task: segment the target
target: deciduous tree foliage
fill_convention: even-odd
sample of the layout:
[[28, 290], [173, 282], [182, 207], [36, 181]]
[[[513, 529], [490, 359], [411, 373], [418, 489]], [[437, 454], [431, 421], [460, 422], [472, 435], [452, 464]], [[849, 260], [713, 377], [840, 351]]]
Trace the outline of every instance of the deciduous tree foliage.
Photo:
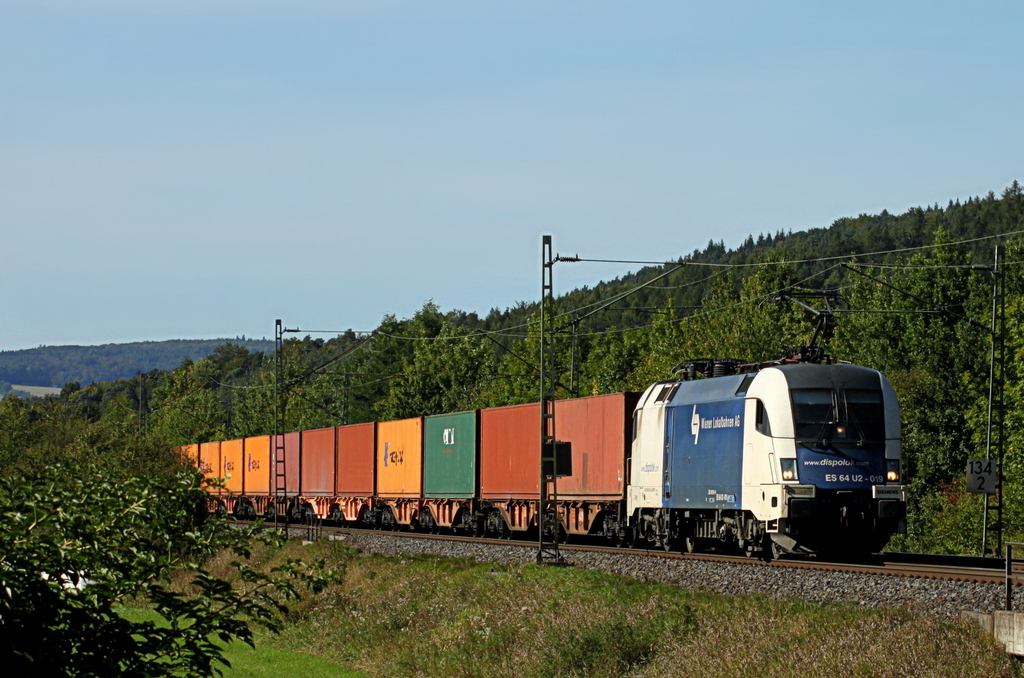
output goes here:
[[[211, 676], [223, 666], [222, 644], [234, 640], [253, 644], [252, 624], [279, 631], [287, 601], [296, 599], [304, 591], [319, 591], [334, 578], [331, 573], [317, 573], [295, 560], [266, 573], [245, 563], [253, 539], [268, 537], [206, 518], [206, 493], [196, 472], [187, 470], [168, 476], [127, 476], [114, 482], [110, 474], [90, 466], [59, 464], [43, 472], [9, 477], [0, 482], [0, 665], [8, 676]], [[234, 553], [241, 584], [235, 586], [210, 574], [203, 566], [204, 559], [225, 549]], [[140, 606], [154, 613], [157, 621], [131, 621], [122, 614], [126, 606]]]

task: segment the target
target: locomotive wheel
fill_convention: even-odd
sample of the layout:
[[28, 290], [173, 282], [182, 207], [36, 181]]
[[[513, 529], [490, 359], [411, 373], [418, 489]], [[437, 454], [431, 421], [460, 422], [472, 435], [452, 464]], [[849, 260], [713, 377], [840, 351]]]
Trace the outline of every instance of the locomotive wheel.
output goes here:
[[687, 554], [691, 554], [696, 551], [697, 543], [697, 537], [690, 535], [684, 536], [683, 545], [684, 549]]

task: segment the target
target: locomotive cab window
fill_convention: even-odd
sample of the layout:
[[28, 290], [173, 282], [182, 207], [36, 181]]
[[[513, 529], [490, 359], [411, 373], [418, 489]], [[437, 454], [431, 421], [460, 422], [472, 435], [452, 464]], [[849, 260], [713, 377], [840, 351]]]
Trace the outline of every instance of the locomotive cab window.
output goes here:
[[846, 405], [846, 417], [849, 427], [848, 437], [866, 441], [880, 441], [885, 439], [884, 416], [884, 410], [881, 391], [875, 390], [861, 390], [849, 389], [844, 392]]
[[762, 401], [757, 399], [756, 404], [756, 408], [755, 427], [757, 431], [765, 435], [770, 436], [771, 434], [771, 430], [767, 413]]
[[670, 401], [675, 392], [678, 388], [678, 383], [674, 384], [668, 384], [662, 387], [655, 399], [654, 403], [659, 403], [667, 401]]
[[793, 389], [791, 393], [793, 409], [795, 437], [799, 439], [819, 439], [830, 437], [836, 420], [836, 413], [834, 393], [831, 389]]
[[851, 389], [839, 392], [823, 389], [794, 389], [791, 393], [793, 408], [795, 434], [798, 439], [843, 441], [860, 443], [885, 440], [884, 411], [881, 390]]
[[748, 390], [751, 383], [756, 376], [756, 374], [750, 374], [745, 376], [739, 387], [737, 389], [735, 393], [737, 396], [746, 394]]

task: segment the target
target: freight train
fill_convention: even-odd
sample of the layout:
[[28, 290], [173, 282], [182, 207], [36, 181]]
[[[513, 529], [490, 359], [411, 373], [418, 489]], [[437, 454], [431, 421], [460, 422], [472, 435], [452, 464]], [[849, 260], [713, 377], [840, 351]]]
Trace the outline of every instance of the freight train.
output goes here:
[[[752, 556], [775, 557], [797, 553], [866, 553], [880, 550], [892, 534], [906, 532], [906, 491], [902, 482], [899, 405], [890, 383], [878, 371], [851, 365], [780, 361], [769, 365], [741, 366], [732, 361], [691, 363], [678, 380], [656, 383], [646, 390], [555, 401], [556, 439], [570, 443], [571, 465], [557, 482], [557, 500], [540, 505], [540, 405], [536, 403], [303, 431], [192, 445], [184, 449], [206, 475], [226, 479], [211, 501], [241, 519], [289, 517], [294, 520], [315, 516], [330, 521], [383, 528], [454, 532], [479, 536], [526, 536], [540, 525], [559, 525], [560, 536], [596, 534], [620, 544], [670, 550], [738, 550]], [[539, 520], [539, 511], [553, 512], [557, 520]], [[283, 454], [284, 464], [275, 465], [274, 456]]]

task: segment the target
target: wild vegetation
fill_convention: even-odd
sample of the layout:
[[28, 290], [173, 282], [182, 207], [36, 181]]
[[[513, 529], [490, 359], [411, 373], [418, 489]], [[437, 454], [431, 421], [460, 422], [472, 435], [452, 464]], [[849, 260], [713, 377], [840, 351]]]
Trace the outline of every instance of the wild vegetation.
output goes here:
[[424, 556], [391, 558], [361, 554], [335, 541], [304, 547], [292, 542], [283, 550], [260, 549], [258, 557], [269, 566], [296, 554], [324, 560], [336, 572], [343, 572], [343, 582], [293, 606], [284, 634], [272, 642], [279, 647], [309, 653], [356, 669], [369, 676], [503, 677], [542, 676], [644, 677], [677, 676], [693, 672], [740, 677], [837, 676], [902, 676], [990, 677], [1016, 675], [1013, 660], [977, 628], [896, 609], [878, 610], [710, 594], [589, 571], [524, 565], [507, 566]]
[[[222, 643], [237, 641], [252, 644], [254, 626], [278, 633], [287, 604], [305, 592], [318, 592], [334, 580], [333, 574], [292, 559], [276, 563], [273, 568], [258, 568], [247, 562], [253, 544], [275, 545], [274, 538], [208, 519], [205, 483], [196, 471], [184, 468], [165, 474], [132, 475], [105, 468], [63, 462], [43, 471], [8, 476], [0, 484], [0, 663], [15, 676], [209, 676], [222, 660]], [[219, 553], [231, 561], [219, 567], [230, 572], [230, 577], [213, 576], [206, 564]], [[128, 605], [145, 608], [150, 617], [136, 621], [120, 612]]]

